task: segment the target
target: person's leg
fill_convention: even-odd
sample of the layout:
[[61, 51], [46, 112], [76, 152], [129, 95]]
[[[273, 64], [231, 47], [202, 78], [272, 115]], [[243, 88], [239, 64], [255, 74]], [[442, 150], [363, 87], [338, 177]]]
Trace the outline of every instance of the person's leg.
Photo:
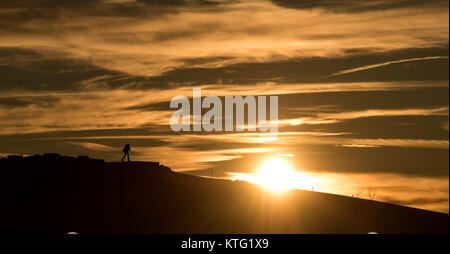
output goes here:
[[129, 152], [127, 152], [127, 157], [129, 163], [130, 161]]
[[125, 151], [121, 161], [123, 162], [126, 156], [126, 155]]

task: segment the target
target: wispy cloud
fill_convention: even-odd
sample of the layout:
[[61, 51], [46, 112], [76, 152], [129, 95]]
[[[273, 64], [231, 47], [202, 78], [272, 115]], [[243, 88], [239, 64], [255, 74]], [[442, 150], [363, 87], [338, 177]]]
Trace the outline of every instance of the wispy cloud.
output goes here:
[[[323, 191], [350, 194], [365, 183], [371, 183], [380, 190], [380, 200], [393, 200], [393, 196], [404, 204], [419, 204], [423, 207], [449, 207], [442, 202], [448, 195], [448, 86], [448, 2], [411, 1], [387, 2], [345, 1], [345, 5], [328, 1], [221, 1], [107, 0], [88, 3], [81, 1], [19, 1], [0, 2], [0, 129], [0, 156], [8, 153], [29, 154], [51, 151], [77, 155], [80, 151], [109, 160], [119, 160], [123, 143], [132, 143], [132, 160], [160, 161], [178, 171], [221, 169], [222, 177], [227, 172], [243, 173], [256, 169], [258, 162], [268, 156], [280, 156], [305, 170], [329, 172], [384, 172], [392, 170], [407, 175], [446, 176], [437, 180], [429, 177], [417, 178], [395, 175], [363, 175], [341, 174], [333, 178], [321, 173], [320, 178], [332, 181]], [[176, 95], [192, 97], [192, 86], [201, 87], [203, 96], [252, 95], [280, 95], [279, 133], [277, 137], [261, 133], [173, 133], [168, 124], [174, 109], [170, 109], [168, 102]], [[359, 72], [408, 62], [404, 73], [351, 79]], [[426, 62], [426, 73], [416, 72], [417, 68], [425, 68], [421, 61]], [[378, 128], [377, 123], [383, 123], [390, 128]], [[431, 192], [433, 200], [426, 200]], [[399, 192], [394, 187], [405, 188]], [[314, 186], [318, 190], [325, 186]]]
[[341, 112], [333, 113], [319, 113], [315, 116], [311, 117], [303, 117], [291, 119], [285, 119], [279, 120], [279, 126], [293, 126], [305, 124], [315, 125], [335, 123], [340, 121], [353, 119], [373, 117], [384, 117], [407, 116], [429, 116], [433, 115], [448, 116], [449, 112], [449, 107], [439, 107], [437, 108], [432, 108], [426, 109], [422, 108], [404, 109], [373, 109], [358, 111]]
[[341, 75], [355, 72], [362, 71], [394, 64], [410, 62], [419, 61], [435, 60], [444, 59], [448, 59], [448, 56], [431, 56], [429, 57], [411, 58], [398, 60], [375, 64], [362, 66], [350, 69], [340, 71], [329, 75], [330, 76], [328, 77]]
[[[70, 92], [53, 92], [7, 91], [0, 93], [0, 98], [6, 98], [10, 100], [25, 100], [29, 103], [12, 108], [0, 106], [0, 118], [9, 120], [3, 123], [0, 133], [4, 134], [21, 133], [27, 133], [62, 130], [81, 130], [113, 128], [134, 128], [147, 125], [168, 126], [170, 118], [174, 111], [167, 103], [167, 109], [157, 110], [141, 110], [139, 106], [164, 102], [169, 102], [175, 95], [184, 95], [192, 98], [192, 87], [179, 87], [172, 89], [128, 90], [123, 89]], [[322, 84], [282, 84], [266, 83], [255, 86], [237, 85], [208, 85], [202, 86], [202, 96], [253, 95], [274, 95], [304, 93], [371, 91], [377, 91], [415, 89], [419, 87], [449, 87], [446, 82], [431, 82], [427, 83], [413, 82], [374, 82], [372, 83], [344, 83]], [[335, 114], [319, 114], [315, 117], [304, 117], [292, 119], [280, 119], [279, 124], [284, 125], [319, 124], [330, 123], [346, 119], [380, 116], [413, 115], [448, 115], [448, 108], [442, 107], [431, 109], [409, 109], [371, 110], [351, 112], [346, 112]], [[53, 103], [32, 103], [36, 101], [42, 101], [43, 97]]]
[[118, 151], [121, 149], [113, 147], [101, 144], [88, 142], [65, 142], [65, 143], [82, 147], [83, 148], [95, 151]]
[[[379, 12], [351, 13], [328, 13], [315, 9], [293, 9], [281, 7], [269, 1], [236, 1], [226, 4], [210, 5], [202, 9], [194, 5], [174, 6], [174, 11], [166, 11], [156, 7], [137, 4], [125, 10], [135, 15], [127, 16], [120, 12], [120, 8], [90, 5], [85, 8], [61, 8], [55, 10], [44, 8], [33, 16], [24, 15], [23, 21], [17, 17], [27, 10], [14, 11], [7, 9], [2, 10], [0, 47], [17, 47], [38, 49], [49, 57], [64, 56], [84, 60], [107, 69], [146, 76], [155, 76], [176, 68], [195, 67], [210, 68], [245, 62], [269, 62], [295, 58], [346, 55], [349, 49], [359, 48], [363, 45], [377, 51], [386, 51], [405, 48], [417, 48], [447, 43], [448, 39], [448, 23], [443, 21], [448, 20], [448, 10], [441, 8], [416, 9], [412, 8], [400, 8]], [[207, 61], [192, 63], [191, 59], [209, 59]], [[403, 22], [405, 18], [409, 19], [407, 25]], [[77, 16], [76, 22], [70, 17]]]
[[413, 147], [432, 148], [449, 149], [449, 140], [434, 140], [412, 139], [350, 139], [348, 140], [342, 140], [348, 144], [343, 144], [343, 146], [360, 147], [373, 147], [382, 146], [403, 147]]

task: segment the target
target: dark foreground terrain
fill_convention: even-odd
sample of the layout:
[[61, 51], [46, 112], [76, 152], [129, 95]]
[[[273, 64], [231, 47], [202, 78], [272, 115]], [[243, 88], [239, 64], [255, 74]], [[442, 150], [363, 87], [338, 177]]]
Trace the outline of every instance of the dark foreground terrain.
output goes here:
[[0, 160], [0, 233], [65, 233], [74, 231], [80, 233], [365, 233], [373, 231], [380, 233], [448, 233], [450, 215], [384, 203], [328, 194], [297, 190], [292, 190], [281, 194], [273, 193], [250, 183], [207, 179], [173, 172], [168, 168], [152, 162], [110, 163], [85, 157], [72, 158], [51, 154], [24, 158], [11, 156]]

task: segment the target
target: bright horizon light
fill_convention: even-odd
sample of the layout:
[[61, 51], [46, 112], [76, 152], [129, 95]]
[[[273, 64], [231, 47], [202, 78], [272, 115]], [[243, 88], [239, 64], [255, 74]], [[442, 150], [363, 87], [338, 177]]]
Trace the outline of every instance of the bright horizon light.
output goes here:
[[278, 158], [269, 158], [261, 164], [256, 174], [254, 179], [256, 183], [272, 190], [278, 191], [282, 191], [292, 187], [292, 183], [294, 174], [294, 172], [289, 164], [285, 160]]
[[255, 174], [241, 173], [230, 173], [233, 175], [232, 179], [235, 179], [249, 182], [260, 185], [273, 191], [280, 192], [290, 189], [296, 189], [311, 190], [318, 189], [317, 186], [320, 181], [317, 177], [314, 177], [302, 172], [293, 169], [291, 165], [284, 158], [272, 157], [263, 161]]

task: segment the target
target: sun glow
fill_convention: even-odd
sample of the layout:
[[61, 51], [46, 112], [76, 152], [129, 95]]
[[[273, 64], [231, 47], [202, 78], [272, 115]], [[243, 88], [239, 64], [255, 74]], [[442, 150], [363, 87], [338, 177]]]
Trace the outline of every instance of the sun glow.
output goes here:
[[259, 168], [257, 173], [255, 176], [255, 183], [259, 184], [273, 190], [281, 191], [292, 187], [292, 183], [293, 177], [294, 172], [289, 164], [285, 161], [279, 158], [270, 158], [262, 163]]
[[257, 184], [274, 191], [280, 192], [289, 189], [318, 190], [319, 179], [306, 173], [294, 170], [288, 162], [282, 158], [274, 157], [266, 160], [261, 163], [256, 174], [238, 173], [229, 173], [232, 175], [232, 179], [245, 181]]

